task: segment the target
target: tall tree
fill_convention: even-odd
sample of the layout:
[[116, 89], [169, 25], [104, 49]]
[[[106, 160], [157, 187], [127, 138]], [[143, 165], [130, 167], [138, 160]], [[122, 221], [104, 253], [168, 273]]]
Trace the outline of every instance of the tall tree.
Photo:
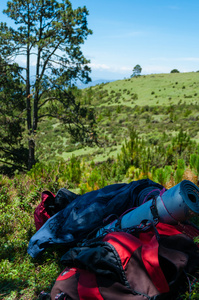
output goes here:
[[27, 166], [27, 149], [23, 145], [23, 136], [24, 128], [25, 124], [23, 116], [23, 112], [26, 108], [25, 97], [25, 88], [21, 80], [20, 73], [21, 71], [19, 67], [15, 64], [8, 65], [0, 56], [0, 152], [1, 172], [5, 171], [10, 173], [11, 172], [18, 168], [23, 168]]
[[[60, 102], [63, 106], [65, 110], [64, 115], [65, 122], [69, 125], [69, 130], [74, 133], [75, 128], [78, 133], [78, 129], [83, 140], [83, 136], [89, 129], [83, 124], [83, 120], [86, 114], [85, 109], [81, 109], [79, 103], [76, 103], [74, 97], [69, 88], [77, 78], [81, 80], [85, 83], [90, 80], [89, 75], [90, 70], [88, 66], [89, 61], [84, 56], [81, 50], [81, 46], [86, 38], [92, 32], [87, 26], [87, 18], [88, 12], [85, 6], [81, 8], [73, 9], [70, 1], [66, 0], [59, 1], [55, 0], [12, 0], [7, 3], [7, 9], [3, 12], [15, 22], [15, 26], [9, 28], [6, 23], [1, 23], [0, 28], [0, 53], [7, 62], [11, 62], [21, 55], [25, 61], [25, 73], [23, 77], [24, 84], [26, 85], [26, 115], [27, 127], [29, 134], [29, 170], [35, 162], [35, 141], [34, 136], [38, 127], [38, 123], [42, 117], [49, 115], [59, 117], [55, 102]], [[34, 70], [34, 76], [32, 76], [32, 70], [31, 65], [35, 65]], [[46, 106], [49, 101], [50, 105]], [[50, 108], [47, 112], [47, 107]]]

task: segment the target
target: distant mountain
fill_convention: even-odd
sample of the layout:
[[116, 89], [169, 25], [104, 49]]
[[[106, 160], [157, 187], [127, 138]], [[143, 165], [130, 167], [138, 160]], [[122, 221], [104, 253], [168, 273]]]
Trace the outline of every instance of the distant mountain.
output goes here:
[[90, 82], [87, 84], [83, 84], [82, 82], [78, 81], [76, 84], [76, 86], [80, 89], [88, 88], [89, 87], [98, 85], [104, 83], [112, 82], [116, 80], [110, 80], [102, 79], [98, 79], [100, 80], [95, 80]]

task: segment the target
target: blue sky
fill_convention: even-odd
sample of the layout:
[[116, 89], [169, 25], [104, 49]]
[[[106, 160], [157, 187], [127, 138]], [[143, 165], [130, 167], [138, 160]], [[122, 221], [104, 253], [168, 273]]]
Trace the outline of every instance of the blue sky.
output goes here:
[[[110, 80], [128, 78], [132, 73], [133, 68], [136, 64], [140, 64], [142, 68], [142, 74], [163, 73], [169, 73], [172, 69], [176, 68], [181, 72], [190, 72], [199, 70], [199, 0], [144, 0], [102, 0], [98, 1], [94, 0], [71, 0], [74, 7], [85, 5], [89, 11], [88, 22], [88, 27], [93, 30], [93, 34], [89, 36], [82, 48], [85, 56], [91, 60], [92, 76], [93, 80], [98, 79], [106, 79]], [[6, 6], [6, 0], [1, 0], [1, 10]], [[0, 12], [0, 21], [7, 21], [7, 19]]]

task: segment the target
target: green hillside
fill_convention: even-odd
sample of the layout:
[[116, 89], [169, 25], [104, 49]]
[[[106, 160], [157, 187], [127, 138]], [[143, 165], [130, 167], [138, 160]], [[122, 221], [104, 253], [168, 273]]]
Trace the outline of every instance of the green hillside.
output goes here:
[[38, 134], [37, 145], [37, 155], [39, 159], [54, 159], [56, 153], [56, 158], [70, 159], [72, 153], [79, 156], [87, 156], [89, 160], [102, 161], [113, 155], [116, 155], [121, 148], [121, 144], [129, 137], [129, 128], [133, 127], [138, 132], [139, 136], [147, 139], [149, 143], [156, 144], [164, 137], [166, 143], [181, 129], [187, 132], [192, 139], [199, 141], [198, 125], [199, 119], [199, 73], [187, 73], [159, 74], [136, 77], [99, 85], [83, 90], [77, 91], [77, 99], [82, 103], [95, 108], [97, 124], [101, 143], [101, 147], [86, 147], [82, 148], [81, 144], [73, 142], [71, 138], [67, 135], [66, 131], [62, 124], [54, 123], [54, 120], [47, 120], [40, 124], [40, 130]]

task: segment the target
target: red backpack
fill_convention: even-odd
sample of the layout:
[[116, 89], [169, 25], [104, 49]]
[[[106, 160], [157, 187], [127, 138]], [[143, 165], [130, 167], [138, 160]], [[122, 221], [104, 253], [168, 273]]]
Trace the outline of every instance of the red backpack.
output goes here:
[[38, 231], [43, 225], [52, 215], [46, 208], [47, 204], [50, 206], [51, 202], [53, 205], [54, 201], [55, 195], [52, 193], [48, 191], [44, 191], [41, 196], [42, 200], [36, 208], [34, 212], [34, 218], [36, 230]]
[[65, 188], [61, 188], [55, 196], [51, 191], [46, 191], [42, 192], [41, 199], [42, 199], [38, 206], [36, 208], [34, 212], [34, 216], [35, 226], [37, 231], [42, 227], [47, 220], [58, 212], [63, 209], [78, 196], [78, 195], [70, 191]]
[[172, 225], [158, 223], [155, 227], [151, 227], [145, 231], [131, 233], [123, 232], [116, 232], [108, 233], [101, 241], [85, 244], [83, 246], [70, 249], [62, 258], [62, 262], [67, 266], [57, 279], [51, 291], [50, 299], [91, 300], [100, 300], [104, 299], [109, 300], [134, 300], [177, 299], [177, 293], [185, 292], [187, 287], [187, 280], [186, 273], [192, 273], [199, 264], [199, 252], [198, 248], [191, 239], [178, 228]]

